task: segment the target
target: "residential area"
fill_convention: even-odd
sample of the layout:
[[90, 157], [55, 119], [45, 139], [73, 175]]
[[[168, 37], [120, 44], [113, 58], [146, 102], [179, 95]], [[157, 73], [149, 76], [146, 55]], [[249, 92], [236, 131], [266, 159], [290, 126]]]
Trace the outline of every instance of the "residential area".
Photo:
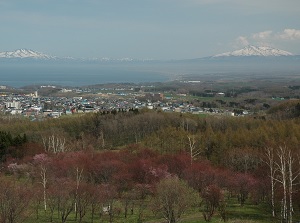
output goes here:
[[[166, 112], [172, 112], [198, 114], [219, 114], [231, 116], [238, 115], [246, 115], [250, 112], [246, 109], [237, 111], [236, 107], [231, 108], [221, 107], [225, 93], [217, 93], [215, 97], [205, 98], [202, 99], [197, 97], [191, 98], [188, 94], [178, 93], [161, 92], [143, 91], [141, 87], [103, 88], [96, 90], [92, 88], [79, 89], [79, 88], [70, 89], [64, 88], [59, 88], [55, 86], [40, 86], [38, 90], [26, 94], [10, 92], [4, 92], [0, 93], [0, 111], [5, 114], [12, 115], [19, 115], [30, 118], [32, 120], [42, 120], [46, 118], [57, 118], [63, 115], [69, 115], [81, 113], [96, 112], [124, 112], [137, 109], [151, 109]], [[48, 89], [57, 89], [58, 94], [54, 95], [47, 96], [38, 94]]]
[[161, 83], [155, 83], [133, 84], [129, 83], [115, 84], [100, 84], [92, 86], [74, 87], [65, 87], [52, 85], [28, 86], [18, 89], [12, 88], [5, 86], [0, 86], [0, 111], [5, 114], [12, 115], [20, 115], [28, 117], [32, 120], [42, 120], [46, 118], [57, 118], [63, 115], [69, 115], [81, 113], [96, 112], [124, 112], [137, 109], [148, 109], [166, 112], [189, 113], [199, 115], [212, 115], [243, 116], [251, 114], [263, 114], [271, 107], [279, 103], [284, 100], [290, 100], [299, 99], [300, 89], [298, 85], [288, 85], [285, 83], [267, 82], [264, 80], [257, 80], [250, 82], [225, 82], [220, 80], [210, 81], [185, 81], [177, 81]]

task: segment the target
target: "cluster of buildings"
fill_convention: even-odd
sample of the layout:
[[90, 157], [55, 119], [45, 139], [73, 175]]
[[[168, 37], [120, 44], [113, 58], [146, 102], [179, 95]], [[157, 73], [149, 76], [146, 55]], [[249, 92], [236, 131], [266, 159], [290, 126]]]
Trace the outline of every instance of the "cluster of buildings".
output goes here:
[[[0, 95], [0, 112], [7, 114], [28, 117], [32, 120], [42, 120], [46, 118], [57, 118], [63, 115], [70, 115], [78, 113], [99, 112], [111, 112], [128, 111], [131, 109], [143, 109], [143, 108], [160, 110], [164, 112], [175, 112], [199, 114], [202, 113], [226, 113], [218, 109], [206, 108], [197, 107], [182, 100], [175, 99], [171, 97], [164, 97], [164, 95], [159, 93], [145, 93], [141, 94], [121, 92], [119, 91], [94, 94], [86, 97], [79, 96], [73, 97], [47, 97], [39, 96], [37, 91], [31, 94], [25, 95], [16, 94]], [[227, 112], [227, 115], [233, 115], [233, 112]], [[67, 92], [64, 89], [62, 93]]]

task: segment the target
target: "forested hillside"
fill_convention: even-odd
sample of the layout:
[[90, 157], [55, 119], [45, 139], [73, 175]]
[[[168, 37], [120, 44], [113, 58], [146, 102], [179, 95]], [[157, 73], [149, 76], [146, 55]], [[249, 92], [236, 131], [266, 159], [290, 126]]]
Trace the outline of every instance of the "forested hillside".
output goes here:
[[40, 122], [31, 122], [25, 119], [10, 118], [1, 115], [0, 136], [0, 168], [1, 172], [0, 211], [0, 222], [153, 222], [193, 222], [218, 221], [238, 222], [242, 219], [246, 222], [290, 222], [299, 221], [300, 211], [299, 177], [300, 172], [299, 145], [300, 135], [299, 100], [272, 107], [267, 114], [246, 117], [206, 116], [143, 110], [131, 110], [127, 112], [103, 112], [51, 119]]

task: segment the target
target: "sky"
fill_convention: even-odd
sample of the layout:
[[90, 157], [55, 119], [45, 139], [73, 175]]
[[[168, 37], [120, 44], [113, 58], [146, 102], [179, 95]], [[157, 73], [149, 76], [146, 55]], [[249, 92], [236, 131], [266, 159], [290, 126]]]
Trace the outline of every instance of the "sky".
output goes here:
[[169, 59], [185, 59], [205, 57], [242, 48], [248, 45], [269, 46], [288, 51], [294, 54], [300, 54], [300, 0], [0, 0], [0, 51], [11, 51], [22, 48], [35, 50], [52, 56], [84, 58], [104, 58]]

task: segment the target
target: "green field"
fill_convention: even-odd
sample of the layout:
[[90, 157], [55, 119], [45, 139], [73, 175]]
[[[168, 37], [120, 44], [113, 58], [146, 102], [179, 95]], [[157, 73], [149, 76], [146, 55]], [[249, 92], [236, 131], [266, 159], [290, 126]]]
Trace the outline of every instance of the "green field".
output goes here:
[[[227, 214], [227, 218], [226, 222], [231, 223], [264, 223], [279, 222], [279, 220], [273, 219], [269, 213], [271, 211], [264, 205], [254, 205], [250, 203], [246, 203], [244, 206], [240, 206], [237, 202], [237, 198], [231, 198], [228, 202], [226, 210]], [[126, 219], [124, 213], [124, 207], [121, 202], [117, 201], [115, 203], [115, 208], [121, 212], [115, 213], [112, 222], [119, 223], [136, 223], [140, 222], [149, 223], [163, 223], [167, 221], [157, 216], [147, 207], [140, 212], [140, 220], [138, 215], [139, 213], [139, 208], [136, 204], [132, 215], [129, 210]], [[203, 206], [198, 205], [188, 210], [179, 221], [185, 223], [205, 223], [204, 216], [203, 218], [202, 212]], [[28, 211], [28, 217], [22, 222], [25, 223], [46, 222], [50, 222], [50, 211], [45, 212], [40, 207], [37, 219], [37, 213], [32, 209]], [[109, 222], [109, 213], [102, 213], [101, 218], [99, 215], [99, 211], [94, 217], [94, 222], [102, 222], [104, 223]], [[224, 222], [221, 217], [217, 209], [210, 222], [217, 223]], [[67, 223], [75, 222], [79, 222], [79, 218], [76, 219], [74, 212], [69, 215]], [[92, 222], [91, 215], [87, 214], [83, 219], [82, 223], [88, 223]], [[54, 210], [53, 222], [61, 222], [60, 218], [58, 217], [58, 213]]]

